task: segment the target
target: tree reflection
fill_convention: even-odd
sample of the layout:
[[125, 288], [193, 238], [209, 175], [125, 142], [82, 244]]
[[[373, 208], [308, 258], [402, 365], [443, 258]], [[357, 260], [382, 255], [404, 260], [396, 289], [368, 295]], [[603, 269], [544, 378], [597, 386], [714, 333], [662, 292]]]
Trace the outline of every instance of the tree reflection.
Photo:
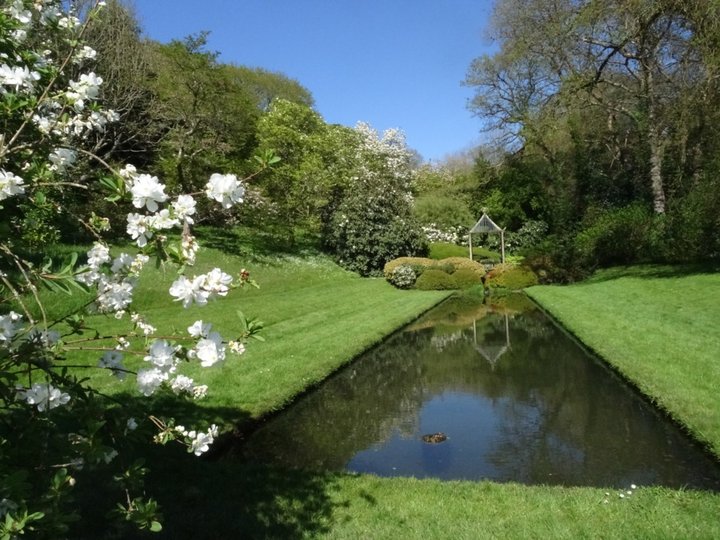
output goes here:
[[[246, 457], [267, 458], [292, 466], [341, 470], [361, 451], [364, 463], [375, 458], [382, 461], [387, 446], [418, 445], [411, 475], [466, 478], [481, 475], [497, 479], [533, 483], [627, 486], [631, 483], [720, 487], [712, 463], [603, 367], [531, 305], [519, 312], [516, 299], [495, 305], [462, 299], [445, 304], [369, 353], [258, 431], [244, 450]], [[471, 428], [475, 419], [466, 419], [467, 431], [459, 427], [442, 449], [422, 446], [420, 424], [429, 402], [435, 407], [440, 396], [452, 411], [453, 396], [483, 400], [488, 429]], [[462, 427], [464, 419], [435, 417], [435, 421]], [[500, 352], [490, 362], [488, 351]], [[440, 424], [432, 429], [448, 432]], [[376, 470], [385, 473], [380, 461]]]

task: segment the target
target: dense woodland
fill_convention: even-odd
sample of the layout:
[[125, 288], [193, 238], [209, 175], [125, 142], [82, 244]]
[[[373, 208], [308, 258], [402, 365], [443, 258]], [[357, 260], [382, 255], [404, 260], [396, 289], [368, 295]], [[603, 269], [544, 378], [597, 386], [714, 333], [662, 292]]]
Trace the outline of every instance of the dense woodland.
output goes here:
[[[283, 74], [220, 62], [202, 32], [164, 45], [144, 38], [133, 10], [121, 2], [110, 2], [85, 38], [98, 51], [96, 71], [104, 79], [103, 104], [119, 113], [121, 118], [93, 141], [91, 149], [109, 163], [130, 163], [164, 179], [167, 185], [190, 192], [199, 190], [213, 170], [253, 176], [259, 168], [256, 156], [274, 152], [282, 161], [252, 177], [247, 199], [241, 210], [213, 213], [204, 224], [225, 225], [238, 223], [271, 229], [291, 245], [299, 234], [316, 234], [341, 263], [364, 274], [376, 273], [393, 256], [423, 254], [428, 234], [462, 243], [468, 229], [485, 209], [507, 231], [507, 248], [549, 281], [577, 280], [598, 266], [653, 261], [704, 261], [720, 258], [720, 201], [719, 74], [720, 4], [714, 0], [505, 0], [497, 3], [490, 32], [500, 47], [495, 54], [474, 59], [464, 83], [476, 91], [468, 107], [491, 143], [426, 165], [396, 131], [379, 135], [364, 123], [352, 128], [327, 124], [313, 107], [312, 92]], [[83, 195], [48, 192], [48, 204], [5, 223], [31, 248], [55, 240], [83, 242], [71, 217], [92, 207], [98, 214], [121, 217], [123, 209], [107, 201], [99, 187]], [[85, 175], [98, 175], [96, 164], [88, 160]], [[111, 220], [123, 236], [123, 219]]]

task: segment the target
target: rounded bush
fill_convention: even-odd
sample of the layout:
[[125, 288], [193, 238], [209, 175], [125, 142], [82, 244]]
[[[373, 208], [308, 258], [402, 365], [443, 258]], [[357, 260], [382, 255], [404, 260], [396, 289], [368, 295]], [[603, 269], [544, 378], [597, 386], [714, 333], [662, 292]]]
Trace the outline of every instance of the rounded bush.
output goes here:
[[485, 286], [491, 288], [504, 288], [512, 290], [517, 290], [536, 285], [538, 284], [538, 277], [531, 269], [521, 266], [513, 266], [506, 264], [502, 264], [494, 267], [485, 277]]
[[401, 289], [410, 289], [415, 283], [417, 278], [414, 269], [407, 265], [401, 265], [394, 268], [388, 280], [394, 286]]
[[456, 272], [461, 269], [469, 269], [480, 275], [478, 277], [482, 277], [486, 274], [485, 268], [482, 263], [470, 259], [466, 257], [449, 257], [438, 261], [442, 265], [449, 265], [453, 267], [453, 272]]
[[[419, 268], [430, 268], [437, 262], [431, 259], [420, 257], [400, 257], [389, 261], [384, 266], [383, 271], [386, 279], [390, 280], [393, 272], [396, 268], [402, 265], [408, 266], [414, 269]], [[422, 271], [418, 272], [416, 270], [416, 276], [422, 273]]]
[[416, 289], [425, 290], [450, 290], [458, 288], [457, 283], [453, 276], [439, 269], [429, 268], [422, 273], [417, 279], [415, 286]]
[[481, 274], [477, 269], [471, 268], [458, 268], [452, 275], [460, 289], [468, 289], [478, 285], [482, 286], [482, 278], [484, 274], [484, 268]]

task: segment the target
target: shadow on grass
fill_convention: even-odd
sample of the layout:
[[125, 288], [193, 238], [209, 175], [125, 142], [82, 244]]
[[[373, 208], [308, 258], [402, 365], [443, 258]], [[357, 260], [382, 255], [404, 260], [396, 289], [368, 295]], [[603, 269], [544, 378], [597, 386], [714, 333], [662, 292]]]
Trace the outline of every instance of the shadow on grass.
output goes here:
[[[146, 478], [145, 497], [155, 499], [161, 507], [163, 530], [160, 534], [139, 531], [130, 525], [120, 527], [108, 526], [107, 514], [124, 498], [108, 477], [94, 473], [90, 478], [78, 473], [78, 486], [75, 494], [83, 518], [70, 531], [73, 538], [96, 539], [136, 538], [175, 539], [274, 538], [292, 539], [312, 537], [327, 531], [332, 521], [333, 510], [340, 504], [332, 500], [337, 477], [330, 473], [284, 470], [240, 461], [221, 459], [223, 447], [232, 440], [232, 436], [221, 437], [206, 456], [196, 457], [179, 444], [171, 443], [163, 447], [149, 442], [153, 431], [140, 435], [145, 442], [137, 448], [137, 454], [142, 456], [149, 471]], [[191, 401], [180, 401], [169, 396], [151, 399], [123, 395], [118, 397], [132, 412], [152, 410], [158, 417], [173, 416], [187, 426], [195, 426], [202, 429], [213, 422], [246, 426], [254, 423], [246, 411], [225, 407], [199, 407]]]
[[202, 245], [236, 255], [258, 260], [262, 262], [269, 256], [276, 257], [280, 255], [298, 255], [310, 253], [317, 253], [321, 250], [318, 236], [309, 233], [299, 232], [294, 233], [292, 237], [281, 231], [252, 229], [237, 227], [223, 229], [219, 228], [200, 228], [196, 230]]
[[707, 263], [703, 264], [663, 265], [649, 265], [623, 266], [604, 269], [598, 271], [585, 281], [585, 283], [596, 283], [608, 281], [624, 277], [629, 277], [643, 279], [652, 279], [675, 278], [703, 274], [711, 274], [720, 272], [720, 265], [717, 263]]

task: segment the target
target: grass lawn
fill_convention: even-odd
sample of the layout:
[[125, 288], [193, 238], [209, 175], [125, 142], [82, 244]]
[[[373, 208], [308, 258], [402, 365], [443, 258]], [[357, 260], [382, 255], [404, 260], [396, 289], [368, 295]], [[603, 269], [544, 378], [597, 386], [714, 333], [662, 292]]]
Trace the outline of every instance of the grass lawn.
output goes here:
[[586, 282], [564, 287], [544, 286], [531, 288], [528, 293], [582, 341], [627, 377], [643, 392], [710, 447], [716, 455], [720, 455], [720, 333], [720, 273], [693, 269], [649, 267], [619, 268], [599, 273]]
[[[155, 538], [576, 538], [580, 537], [625, 538], [720, 538], [720, 496], [711, 493], [643, 488], [621, 498], [618, 492], [592, 488], [528, 487], [522, 485], [406, 479], [381, 479], [373, 476], [285, 471], [223, 459], [218, 461], [194, 458], [178, 447], [148, 448], [149, 492], [162, 504], [165, 530]], [[193, 372], [212, 388], [207, 400], [178, 407], [178, 415], [186, 424], [218, 422], [225, 426], [256, 418], [281, 407], [377, 341], [442, 299], [445, 293], [395, 290], [382, 280], [357, 278], [312, 252], [289, 255], [244, 250], [244, 243], [228, 233], [219, 250], [208, 250], [198, 265], [198, 274], [217, 265], [235, 274], [242, 266], [250, 269], [262, 288], [239, 291], [204, 308], [192, 308], [185, 313], [172, 305], [166, 291], [175, 276], [154, 269], [143, 279], [136, 299], [160, 331], [181, 330], [198, 318], [216, 322], [221, 334], [230, 336], [236, 325], [236, 309], [265, 321], [264, 343], [251, 343], [245, 355], [228, 361], [222, 368]], [[85, 537], [97, 538], [106, 533], [104, 512], [87, 516], [83, 524]], [[91, 321], [103, 332], [113, 331], [115, 319], [102, 317]], [[119, 392], [133, 402], [133, 384], [129, 380]], [[101, 488], [89, 494], [93, 501], [104, 500]], [[98, 382], [108, 381], [106, 374], [93, 374]], [[95, 362], [89, 352], [86, 361]]]

